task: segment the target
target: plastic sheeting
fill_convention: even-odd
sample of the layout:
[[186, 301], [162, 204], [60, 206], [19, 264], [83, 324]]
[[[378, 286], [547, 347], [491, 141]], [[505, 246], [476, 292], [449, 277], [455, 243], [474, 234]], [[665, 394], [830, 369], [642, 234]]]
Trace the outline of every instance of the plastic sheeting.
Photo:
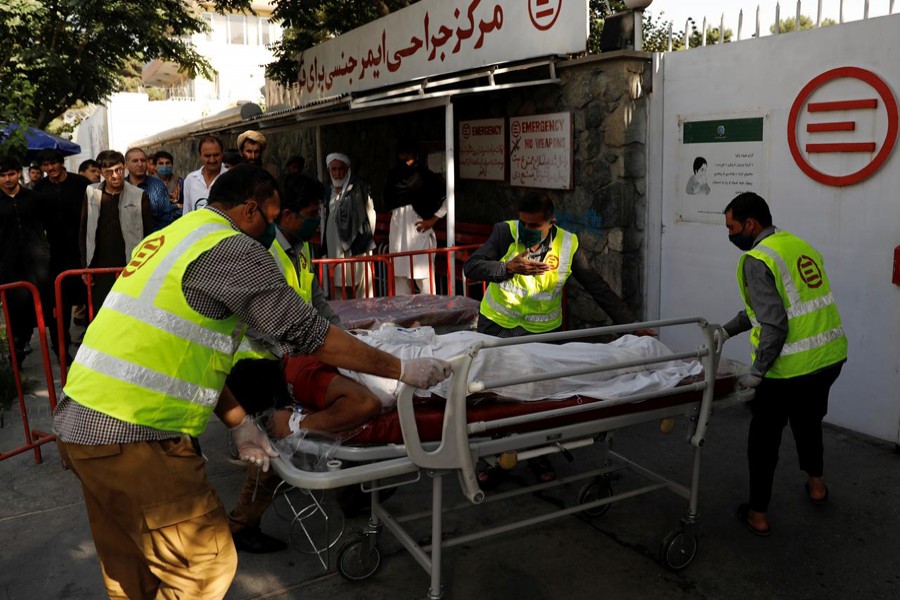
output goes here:
[[[526, 343], [519, 345], [481, 350], [472, 363], [470, 378], [484, 381], [533, 373], [545, 373], [548, 379], [542, 381], [499, 388], [493, 391], [505, 399], [523, 402], [567, 398], [576, 395], [612, 399], [643, 392], [659, 391], [672, 388], [685, 378], [702, 372], [699, 361], [677, 360], [570, 377], [552, 378], [562, 369], [660, 357], [673, 354], [666, 346], [654, 338], [627, 335], [607, 344], [575, 342], [562, 344]], [[467, 330], [438, 336], [431, 327], [409, 329], [383, 327], [378, 330], [357, 333], [361, 340], [392, 354], [405, 358], [431, 356], [448, 359], [461, 353], [478, 340], [495, 338]], [[395, 406], [398, 381], [342, 370], [342, 374], [366, 386], [379, 397], [386, 409]], [[449, 383], [444, 382], [430, 390], [436, 394], [447, 397]]]

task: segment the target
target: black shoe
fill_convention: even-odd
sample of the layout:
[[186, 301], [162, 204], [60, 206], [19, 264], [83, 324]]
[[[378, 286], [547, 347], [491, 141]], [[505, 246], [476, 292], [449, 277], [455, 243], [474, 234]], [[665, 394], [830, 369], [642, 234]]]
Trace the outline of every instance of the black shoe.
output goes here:
[[259, 527], [246, 526], [241, 529], [232, 533], [235, 545], [238, 551], [246, 552], [256, 554], [270, 553], [282, 551], [287, 548], [287, 544], [282, 541], [263, 533]]

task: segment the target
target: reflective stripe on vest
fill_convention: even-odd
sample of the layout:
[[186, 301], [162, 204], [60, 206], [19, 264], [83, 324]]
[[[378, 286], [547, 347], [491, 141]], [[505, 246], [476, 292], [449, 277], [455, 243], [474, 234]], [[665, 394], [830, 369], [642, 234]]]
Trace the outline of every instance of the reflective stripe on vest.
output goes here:
[[126, 422], [198, 436], [205, 428], [232, 364], [232, 356], [238, 344], [241, 327], [235, 315], [220, 320], [205, 317], [189, 306], [181, 288], [184, 272], [195, 259], [230, 236], [240, 235], [224, 217], [210, 210], [201, 210], [190, 213], [142, 241], [87, 331], [72, 366], [65, 389], [66, 394], [80, 404]]
[[[276, 238], [269, 247], [269, 251], [273, 256], [278, 267], [290, 287], [296, 291], [307, 304], [311, 303], [312, 291], [312, 273], [302, 270], [298, 279], [297, 268]], [[258, 339], [258, 335], [252, 334], [248, 336], [245, 331], [234, 357], [234, 363], [243, 360], [279, 360], [280, 356], [265, 343]], [[304, 286], [303, 275], [309, 274], [309, 279]], [[308, 254], [308, 243], [304, 247]]]
[[[514, 275], [506, 281], [490, 284], [481, 304], [481, 314], [504, 328], [510, 329], [520, 326], [532, 333], [550, 331], [562, 325], [562, 291], [570, 274], [573, 257], [578, 245], [577, 236], [558, 227], [545, 261], [558, 261], [556, 268], [537, 276]], [[522, 251], [518, 239], [518, 221], [507, 221], [513, 241], [501, 261], [509, 261]]]
[[788, 318], [788, 336], [778, 358], [765, 375], [772, 378], [788, 378], [808, 374], [846, 359], [847, 353], [847, 342], [827, 276], [822, 266], [822, 259], [818, 252], [803, 240], [786, 232], [780, 231], [764, 239], [752, 250], [743, 255], [738, 265], [737, 276], [742, 297], [753, 328], [750, 337], [752, 351], [751, 356], [754, 361], [761, 334], [761, 326], [749, 302], [743, 272], [743, 264], [746, 256], [751, 256], [763, 262], [772, 272]]

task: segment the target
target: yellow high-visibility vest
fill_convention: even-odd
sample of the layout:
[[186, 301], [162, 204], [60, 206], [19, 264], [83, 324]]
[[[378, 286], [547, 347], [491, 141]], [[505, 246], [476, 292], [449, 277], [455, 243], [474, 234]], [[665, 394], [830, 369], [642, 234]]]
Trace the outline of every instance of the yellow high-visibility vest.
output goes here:
[[[559, 328], [562, 324], [562, 290], [572, 271], [572, 261], [578, 246], [578, 240], [576, 235], [557, 227], [555, 236], [544, 261], [554, 268], [539, 275], [514, 275], [509, 279], [500, 283], [490, 283], [480, 306], [480, 313], [503, 328], [511, 329], [520, 326], [531, 333], [541, 333]], [[509, 261], [525, 249], [518, 240], [518, 221], [512, 220], [507, 222], [514, 240], [501, 261]]]
[[752, 348], [751, 359], [755, 360], [756, 350], [759, 344], [761, 327], [749, 302], [743, 267], [746, 257], [751, 256], [765, 263], [772, 273], [788, 317], [788, 334], [780, 354], [765, 376], [772, 378], [789, 378], [809, 374], [847, 359], [847, 340], [824, 267], [821, 255], [805, 241], [787, 232], [779, 231], [763, 239], [756, 247], [742, 255], [737, 270], [739, 289], [752, 325], [750, 340]]
[[239, 235], [226, 218], [210, 210], [199, 210], [190, 213], [143, 240], [133, 253], [132, 259], [117, 280], [95, 319], [88, 328], [68, 376], [64, 392], [79, 404], [126, 422], [167, 431], [177, 431], [196, 436], [203, 432], [232, 366], [241, 328], [235, 315], [220, 319], [210, 319], [192, 309], [183, 295], [182, 282], [187, 267], [202, 254], [228, 237]]
[[[280, 270], [290, 287], [295, 290], [298, 294], [307, 304], [311, 303], [314, 276], [310, 269], [308, 243], [304, 244], [303, 254], [300, 255], [300, 271], [296, 269], [290, 258], [277, 240], [274, 240], [269, 248], [269, 252], [273, 255]], [[279, 358], [261, 342], [244, 335], [234, 356], [235, 364], [240, 360], [251, 359], [277, 360]]]

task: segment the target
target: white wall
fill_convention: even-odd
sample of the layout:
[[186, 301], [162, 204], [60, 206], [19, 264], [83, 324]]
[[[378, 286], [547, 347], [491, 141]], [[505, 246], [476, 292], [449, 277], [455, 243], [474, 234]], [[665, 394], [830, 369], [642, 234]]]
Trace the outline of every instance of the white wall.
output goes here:
[[[734, 276], [740, 252], [728, 242], [725, 224], [677, 222], [679, 189], [687, 180], [679, 161], [680, 132], [679, 119], [702, 120], [725, 116], [738, 117], [758, 114], [767, 116], [764, 168], [767, 174], [759, 192], [770, 204], [776, 225], [803, 237], [821, 251], [849, 339], [849, 360], [832, 393], [827, 421], [883, 439], [897, 442], [900, 410], [900, 288], [891, 284], [893, 248], [900, 243], [900, 150], [896, 149], [883, 167], [870, 179], [850, 187], [833, 187], [816, 182], [801, 171], [790, 154], [787, 140], [788, 114], [799, 91], [814, 77], [836, 67], [853, 66], [873, 71], [886, 81], [896, 98], [900, 85], [898, 54], [900, 14], [819, 29], [673, 53], [659, 57], [651, 103], [649, 139], [661, 140], [661, 156], [650, 153], [649, 164], [661, 163], [662, 169], [650, 169], [651, 219], [662, 252], [648, 255], [650, 272], [660, 272], [659, 297], [661, 317], [697, 314], [723, 324], [742, 307]], [[865, 89], [851, 80], [843, 80], [822, 92], [829, 99], [860, 97]], [[817, 159], [823, 169], [848, 170], [852, 163], [869, 159], [868, 155], [832, 156]], [[727, 344], [726, 356], [747, 362], [750, 347], [745, 334]], [[858, 118], [860, 134], [867, 129], [883, 136], [885, 118]], [[677, 345], [679, 334], [663, 335], [664, 341]], [[720, 192], [721, 210], [732, 197]]]

